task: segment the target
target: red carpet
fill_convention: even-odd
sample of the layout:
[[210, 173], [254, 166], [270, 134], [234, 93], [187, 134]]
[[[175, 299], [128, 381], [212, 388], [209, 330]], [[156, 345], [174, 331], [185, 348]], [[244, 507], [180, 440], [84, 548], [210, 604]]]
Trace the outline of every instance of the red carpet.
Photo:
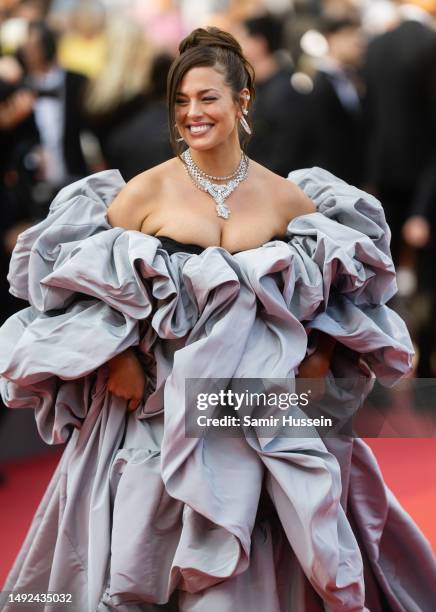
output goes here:
[[436, 507], [436, 438], [429, 439], [381, 438], [365, 440], [373, 450], [377, 458], [383, 473], [384, 479], [405, 509], [409, 513], [432, 544], [433, 549], [436, 553], [436, 524], [433, 511]]
[[60, 457], [60, 453], [52, 453], [48, 455], [28, 460], [2, 465], [0, 469], [6, 480], [0, 487], [0, 545], [1, 549], [0, 562], [0, 585], [2, 585], [24, 538], [34, 513]]
[[[372, 439], [367, 440], [377, 456], [387, 483], [429, 539], [436, 551], [436, 525], [432, 511], [436, 506], [436, 439]], [[1, 470], [6, 476], [6, 481], [0, 488], [0, 584], [2, 584], [24, 537], [34, 512], [59, 458], [58, 453], [30, 460], [3, 465]]]

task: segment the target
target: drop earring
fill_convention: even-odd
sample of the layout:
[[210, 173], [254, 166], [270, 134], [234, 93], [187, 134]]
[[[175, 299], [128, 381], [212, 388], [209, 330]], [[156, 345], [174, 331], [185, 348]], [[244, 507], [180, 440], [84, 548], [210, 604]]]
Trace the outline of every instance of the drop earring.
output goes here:
[[[176, 137], [176, 142], [183, 142], [184, 140], [185, 139], [181, 136], [180, 135], [177, 139]], [[177, 129], [177, 125], [175, 124], [174, 123], [174, 128]]]
[[248, 111], [244, 109], [243, 114], [240, 118], [240, 123], [244, 131], [249, 135], [253, 134], [252, 133], [252, 131], [244, 115], [248, 114]]
[[[249, 114], [248, 108], [242, 108], [242, 115], [240, 118], [240, 122], [241, 126], [246, 133], [248, 135], [252, 135], [252, 131], [245, 117]], [[247, 105], [248, 105], [250, 99], [250, 95], [245, 95], [244, 97]]]

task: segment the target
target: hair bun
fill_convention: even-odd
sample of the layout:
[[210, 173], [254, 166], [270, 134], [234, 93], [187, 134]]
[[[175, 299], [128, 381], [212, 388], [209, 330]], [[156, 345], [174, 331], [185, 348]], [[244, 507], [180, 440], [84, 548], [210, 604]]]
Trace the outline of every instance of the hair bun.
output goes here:
[[[178, 144], [180, 137], [178, 133], [176, 118], [177, 95], [184, 78], [189, 71], [197, 67], [214, 69], [222, 75], [224, 84], [229, 88], [234, 101], [242, 108], [241, 93], [243, 89], [247, 90], [252, 103], [255, 97], [254, 80], [254, 69], [245, 57], [238, 41], [230, 34], [215, 27], [194, 29], [179, 45], [179, 54], [173, 62], [168, 73], [167, 90], [171, 143], [176, 154], [180, 156], [182, 146]], [[252, 130], [244, 127], [244, 131], [239, 129], [242, 149], [247, 143]], [[249, 114], [246, 121], [250, 122]]]
[[179, 53], [181, 54], [193, 48], [202, 47], [218, 47], [232, 51], [242, 59], [243, 55], [242, 48], [235, 38], [230, 34], [215, 27], [209, 27], [205, 28], [198, 28], [192, 31], [190, 35], [183, 39], [179, 46]]

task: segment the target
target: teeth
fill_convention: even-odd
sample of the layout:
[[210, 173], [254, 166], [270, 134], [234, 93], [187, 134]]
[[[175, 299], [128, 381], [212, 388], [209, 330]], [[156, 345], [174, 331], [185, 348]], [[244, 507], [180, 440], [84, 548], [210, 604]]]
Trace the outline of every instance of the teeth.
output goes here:
[[207, 131], [212, 127], [209, 125], [201, 125], [199, 126], [190, 126], [190, 131], [195, 134], [195, 133], [199, 133]]

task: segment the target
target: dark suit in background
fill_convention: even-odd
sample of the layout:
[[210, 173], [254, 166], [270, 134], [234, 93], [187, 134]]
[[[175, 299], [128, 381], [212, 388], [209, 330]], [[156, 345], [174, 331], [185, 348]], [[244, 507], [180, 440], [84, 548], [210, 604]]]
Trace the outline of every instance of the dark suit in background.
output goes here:
[[73, 178], [80, 178], [86, 175], [89, 171], [83, 153], [80, 140], [80, 135], [84, 128], [83, 105], [83, 94], [87, 81], [86, 77], [82, 75], [70, 72], [65, 72], [65, 108], [63, 132], [63, 148], [65, 161], [68, 173]]
[[414, 21], [405, 21], [396, 28], [374, 39], [368, 47], [365, 69], [369, 134], [368, 183], [373, 186], [385, 209], [392, 232], [392, 248], [394, 259], [398, 260], [401, 241], [401, 228], [406, 218], [418, 204], [416, 199], [421, 199], [429, 175], [429, 166], [435, 146], [434, 128], [436, 111], [432, 94], [436, 70], [435, 59], [436, 33], [425, 24]]
[[[26, 158], [33, 148], [40, 141], [32, 113], [22, 118], [19, 123], [11, 122], [3, 122], [0, 131], [0, 325], [17, 310], [24, 307], [26, 303], [13, 297], [9, 292], [9, 285], [7, 278], [10, 256], [6, 244], [7, 233], [14, 225], [28, 220], [32, 210], [32, 174], [26, 163]], [[19, 85], [9, 83], [0, 79], [0, 105], [10, 104], [13, 97], [19, 90]], [[0, 427], [6, 410], [0, 400]], [[0, 472], [0, 486], [2, 482], [2, 476]]]
[[434, 308], [436, 301], [434, 275], [431, 263], [436, 259], [435, 231], [436, 227], [436, 86], [436, 33], [424, 23], [409, 20], [402, 23], [396, 28], [373, 40], [369, 46], [366, 63], [371, 145], [370, 150], [368, 179], [373, 185], [385, 209], [392, 232], [391, 248], [394, 260], [398, 264], [402, 247], [401, 229], [406, 219], [411, 215], [423, 215], [430, 221], [433, 235], [430, 244], [415, 253], [419, 308], [417, 317], [417, 338], [419, 349], [418, 376], [424, 377], [435, 376], [432, 361], [436, 331]]
[[[56, 35], [45, 22], [30, 22], [26, 40], [18, 52], [25, 71], [25, 84], [34, 91], [36, 96], [34, 108], [35, 120], [40, 134], [41, 144], [45, 154], [45, 162], [42, 168], [42, 178], [45, 183], [46, 196], [41, 198], [47, 204], [61, 187], [87, 174], [88, 172], [81, 146], [81, 135], [84, 129], [83, 109], [83, 95], [87, 77], [64, 70], [58, 63], [56, 49], [57, 42]], [[39, 189], [40, 195], [45, 190]], [[43, 216], [46, 211], [41, 211]]]
[[28, 75], [25, 82], [36, 94], [34, 109], [35, 122], [40, 136], [41, 149], [44, 153], [44, 162], [41, 166], [38, 175], [39, 182], [37, 187], [34, 191], [34, 211], [33, 216], [36, 221], [46, 216], [50, 203], [61, 188], [89, 174], [82, 148], [81, 137], [85, 129], [85, 123], [83, 113], [83, 93], [87, 80], [84, 76], [75, 73], [67, 72], [55, 65], [51, 70], [44, 74]]
[[117, 109], [112, 113], [93, 125], [92, 129], [99, 139], [101, 148], [107, 167], [119, 169], [126, 182], [145, 170], [170, 159], [173, 155], [169, 140], [167, 110], [165, 102], [151, 97], [139, 96]]
[[[10, 254], [6, 246], [6, 234], [13, 226], [32, 221], [34, 212], [32, 190], [34, 182], [34, 178], [31, 166], [29, 162], [32, 151], [39, 142], [39, 136], [32, 113], [18, 123], [0, 130], [0, 324], [24, 304], [9, 293], [9, 284], [6, 279], [8, 271]], [[21, 89], [19, 85], [12, 85], [0, 80], [0, 103], [6, 103]]]
[[248, 155], [254, 160], [276, 173], [285, 177], [293, 170], [302, 166], [304, 141], [300, 139], [302, 132], [298, 129], [300, 109], [305, 101], [305, 96], [294, 84], [290, 58], [284, 49], [283, 24], [279, 19], [268, 13], [260, 13], [248, 18], [243, 22], [239, 37], [246, 57], [255, 70], [256, 97], [251, 102], [253, 134], [247, 148]]
[[167, 74], [173, 59], [165, 54], [160, 54], [153, 61], [147, 92], [134, 94], [115, 107], [103, 113], [87, 113], [88, 128], [98, 139], [105, 164], [109, 168], [119, 169], [123, 177], [127, 181], [142, 172], [171, 158], [174, 154], [171, 147], [169, 135], [167, 106], [165, 100]]
[[295, 89], [291, 83], [291, 74], [288, 70], [281, 68], [269, 78], [262, 82], [256, 82], [256, 96], [253, 107], [253, 135], [249, 143], [247, 152], [250, 157], [279, 175], [286, 177], [290, 171], [303, 166], [304, 161], [304, 149], [306, 142], [305, 134], [299, 129], [300, 117], [307, 97]]
[[307, 98], [299, 123], [299, 129], [302, 133], [300, 140], [305, 136], [306, 140], [304, 165], [323, 167], [344, 180], [354, 185], [361, 186], [364, 178], [364, 137], [362, 104], [355, 84], [347, 74], [341, 70], [320, 70], [315, 74], [313, 90]]

